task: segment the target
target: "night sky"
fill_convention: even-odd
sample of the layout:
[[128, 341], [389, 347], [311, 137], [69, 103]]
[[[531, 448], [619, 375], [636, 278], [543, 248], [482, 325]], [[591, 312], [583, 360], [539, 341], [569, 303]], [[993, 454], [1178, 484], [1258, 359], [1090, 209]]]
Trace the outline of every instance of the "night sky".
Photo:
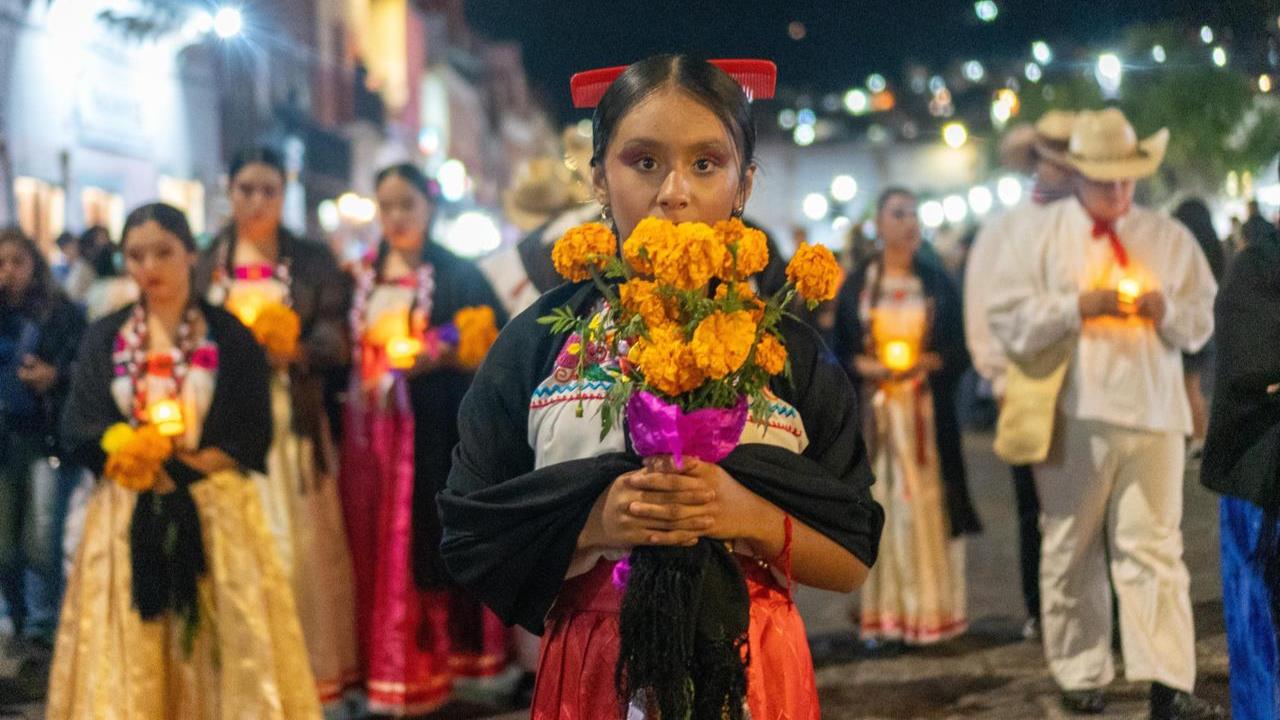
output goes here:
[[[1220, 29], [1233, 28], [1235, 36], [1261, 31], [1280, 0], [997, 0], [1000, 16], [990, 25], [978, 21], [972, 0], [893, 0], [873, 2], [850, 0], [651, 0], [618, 2], [606, 0], [467, 0], [467, 14], [473, 28], [485, 37], [521, 41], [530, 81], [549, 109], [565, 120], [573, 116], [568, 95], [568, 77], [577, 70], [628, 63], [656, 51], [684, 51], [711, 57], [766, 57], [778, 63], [780, 84], [799, 92], [836, 92], [861, 83], [871, 71], [885, 74], [892, 84], [909, 61], [936, 68], [967, 58], [989, 59], [1025, 55], [1032, 40], [1078, 46], [1117, 41], [1128, 25], [1169, 20], [1196, 27], [1205, 23]], [[798, 42], [788, 37], [788, 25], [795, 20], [805, 24], [806, 36]]]

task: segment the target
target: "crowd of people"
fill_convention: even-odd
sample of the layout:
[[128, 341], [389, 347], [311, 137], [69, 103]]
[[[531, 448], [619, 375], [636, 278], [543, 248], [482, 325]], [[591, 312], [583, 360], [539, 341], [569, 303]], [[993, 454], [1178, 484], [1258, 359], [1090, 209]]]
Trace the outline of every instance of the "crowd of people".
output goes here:
[[[181, 211], [158, 202], [131, 211], [117, 243], [102, 227], [58, 239], [58, 265], [17, 228], [0, 231], [0, 632], [7, 654], [49, 659], [48, 717], [330, 718], [427, 715], [455, 697], [509, 697], [525, 679], [535, 718], [596, 718], [620, 713], [615, 663], [634, 641], [620, 630], [623, 596], [617, 570], [636, 545], [687, 545], [707, 536], [728, 543], [750, 597], [746, 705], [753, 717], [819, 718], [816, 682], [792, 583], [858, 593], [855, 625], [869, 648], [899, 650], [953, 639], [968, 629], [965, 538], [983, 531], [968, 490], [958, 400], [966, 373], [976, 372], [1000, 408], [994, 447], [1012, 469], [1026, 638], [1039, 639], [1066, 711], [1103, 713], [1114, 668], [1115, 619], [1127, 678], [1150, 683], [1151, 718], [1220, 718], [1226, 711], [1195, 695], [1195, 638], [1181, 527], [1186, 460], [1203, 456], [1204, 484], [1221, 494], [1222, 567], [1235, 718], [1277, 718], [1277, 613], [1280, 609], [1280, 321], [1280, 238], [1255, 207], [1235, 239], [1219, 241], [1205, 202], [1188, 198], [1170, 215], [1134, 204], [1136, 183], [1158, 171], [1169, 138], [1164, 130], [1141, 140], [1120, 110], [1056, 110], [1006, 135], [1000, 161], [1034, 181], [1029, 199], [981, 226], [958, 276], [923, 239], [915, 191], [888, 187], [874, 206], [875, 247], [860, 249], [834, 303], [782, 326], [792, 378], [775, 382], [770, 429], [717, 464], [640, 464], [621, 430], [599, 434], [600, 376], [576, 376], [558, 361], [568, 347], [536, 320], [562, 304], [588, 312], [604, 299], [590, 283], [560, 285], [551, 264], [552, 243], [570, 226], [599, 217], [624, 239], [645, 216], [712, 223], [746, 213], [755, 173], [752, 108], [736, 77], [685, 56], [657, 56], [628, 67], [599, 99], [589, 148], [566, 136], [569, 173], [558, 202], [535, 211], [511, 201], [508, 214], [528, 235], [516, 246], [474, 264], [454, 256], [431, 236], [439, 186], [412, 163], [383, 168], [374, 180], [382, 237], [367, 256], [343, 268], [326, 247], [282, 226], [286, 171], [277, 151], [255, 147], [235, 155], [227, 171], [231, 218], [208, 242], [198, 243]], [[180, 424], [153, 483], [112, 482], [114, 428], [147, 425], [165, 402], [176, 404]], [[763, 295], [787, 281], [772, 240], [770, 267], [754, 281]], [[646, 716], [645, 697], [622, 698], [630, 718]], [[278, 342], [277, 325], [293, 323], [296, 342]]]

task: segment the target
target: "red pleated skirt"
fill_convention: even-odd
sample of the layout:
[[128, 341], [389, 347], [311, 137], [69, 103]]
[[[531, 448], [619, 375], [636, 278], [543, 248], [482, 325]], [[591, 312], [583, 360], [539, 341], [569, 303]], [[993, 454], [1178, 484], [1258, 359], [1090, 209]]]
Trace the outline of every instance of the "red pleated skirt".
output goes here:
[[[549, 615], [543, 639], [532, 707], [533, 720], [600, 720], [620, 717], [621, 711], [614, 685], [614, 673], [619, 651], [619, 611], [623, 590], [612, 583], [614, 563], [601, 560], [589, 573], [566, 580]], [[820, 714], [812, 661], [803, 622], [790, 596], [789, 589], [781, 585], [770, 572], [751, 560], [741, 559], [750, 597], [748, 704], [752, 720], [819, 720]]]

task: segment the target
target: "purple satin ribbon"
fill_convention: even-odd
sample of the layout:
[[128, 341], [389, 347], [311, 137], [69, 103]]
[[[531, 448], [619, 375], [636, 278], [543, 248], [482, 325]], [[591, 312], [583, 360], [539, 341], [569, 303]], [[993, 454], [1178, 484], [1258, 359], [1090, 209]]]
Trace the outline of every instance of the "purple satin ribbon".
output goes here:
[[639, 456], [672, 455], [677, 467], [682, 467], [685, 454], [706, 462], [716, 463], [722, 460], [738, 445], [747, 419], [748, 405], [744, 396], [734, 408], [706, 408], [684, 413], [679, 406], [642, 391], [631, 396], [627, 406], [627, 422], [634, 449]]

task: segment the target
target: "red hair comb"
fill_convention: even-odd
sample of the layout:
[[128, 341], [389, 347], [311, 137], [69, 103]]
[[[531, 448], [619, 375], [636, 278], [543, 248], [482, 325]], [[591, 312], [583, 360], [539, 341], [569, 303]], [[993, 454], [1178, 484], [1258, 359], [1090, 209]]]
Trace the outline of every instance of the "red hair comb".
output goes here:
[[[755, 59], [718, 59], [708, 61], [726, 73], [741, 85], [749, 100], [771, 99], [774, 95], [777, 77], [777, 67], [772, 61]], [[570, 87], [574, 108], [594, 108], [608, 88], [626, 68], [626, 65], [579, 72], [571, 76]]]

